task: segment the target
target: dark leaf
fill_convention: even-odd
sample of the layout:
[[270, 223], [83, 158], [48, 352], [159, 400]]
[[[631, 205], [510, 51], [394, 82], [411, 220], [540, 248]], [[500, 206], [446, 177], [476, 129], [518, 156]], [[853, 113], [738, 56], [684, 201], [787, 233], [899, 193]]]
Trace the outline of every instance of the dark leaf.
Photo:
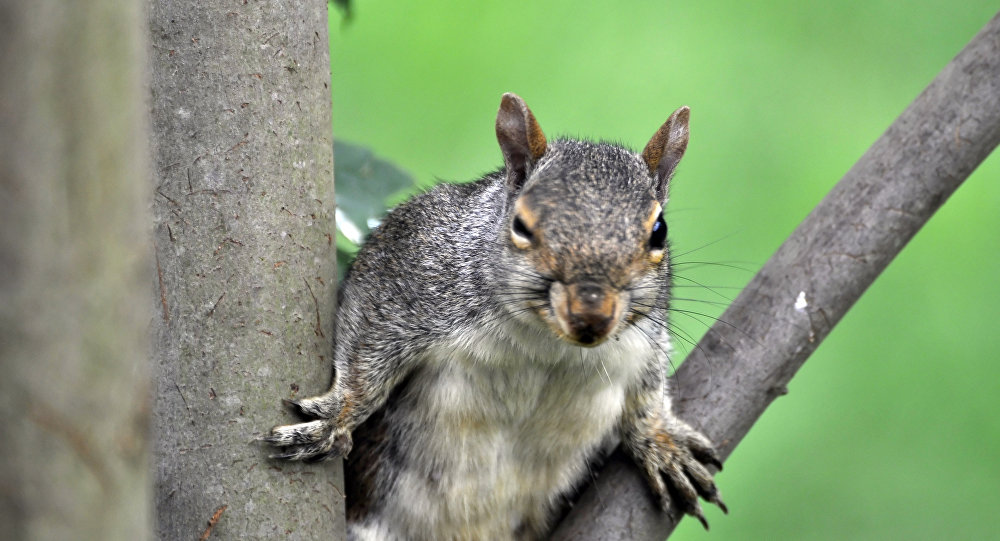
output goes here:
[[376, 157], [369, 148], [337, 140], [334, 144], [335, 177], [337, 201], [337, 235], [338, 266], [341, 270], [345, 269], [370, 230], [385, 214], [389, 201], [397, 199], [398, 195], [414, 189], [414, 181], [412, 177], [391, 163]]

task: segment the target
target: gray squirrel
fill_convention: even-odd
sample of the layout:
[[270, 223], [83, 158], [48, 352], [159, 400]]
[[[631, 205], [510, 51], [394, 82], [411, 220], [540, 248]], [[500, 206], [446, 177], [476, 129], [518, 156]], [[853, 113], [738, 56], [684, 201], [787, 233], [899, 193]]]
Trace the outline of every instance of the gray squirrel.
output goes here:
[[669, 182], [688, 144], [689, 108], [681, 107], [670, 116], [639, 155], [618, 145], [567, 139], [548, 141], [522, 98], [504, 94], [495, 125], [505, 167], [470, 184], [442, 184], [394, 209], [363, 245], [340, 290], [332, 387], [324, 395], [285, 402], [307, 422], [274, 427], [263, 439], [277, 448], [276, 458], [307, 461], [346, 456], [348, 536], [353, 540], [498, 540], [543, 538], [550, 528], [551, 516], [615, 433], [644, 473], [664, 510], [673, 500], [707, 527], [698, 496], [725, 509], [709, 467], [722, 468], [710, 440], [672, 414], [666, 374], [671, 350], [667, 321], [672, 268], [662, 207], [667, 203]]

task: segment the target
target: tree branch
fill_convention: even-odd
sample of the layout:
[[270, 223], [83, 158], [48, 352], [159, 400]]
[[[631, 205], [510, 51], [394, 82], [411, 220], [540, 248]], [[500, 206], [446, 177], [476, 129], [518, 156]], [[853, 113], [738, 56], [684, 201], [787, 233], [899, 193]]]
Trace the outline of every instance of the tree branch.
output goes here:
[[[679, 415], [702, 429], [718, 445], [721, 456], [727, 457], [770, 403], [784, 393], [789, 380], [852, 305], [928, 219], [1000, 142], [1000, 18], [998, 14], [942, 71], [859, 160], [771, 258], [704, 337], [675, 374], [675, 407]], [[664, 514], [655, 509], [645, 483], [628, 459], [617, 451], [556, 531], [554, 540], [663, 540], [675, 527], [679, 511]]]

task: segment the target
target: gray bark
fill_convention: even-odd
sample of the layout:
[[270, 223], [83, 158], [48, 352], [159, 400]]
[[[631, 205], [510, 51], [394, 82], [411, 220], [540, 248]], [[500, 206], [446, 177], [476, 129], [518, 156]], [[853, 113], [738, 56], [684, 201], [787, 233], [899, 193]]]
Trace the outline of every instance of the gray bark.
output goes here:
[[7, 539], [135, 540], [148, 538], [151, 519], [148, 449], [149, 377], [146, 360], [148, 319], [148, 239], [144, 223], [148, 186], [143, 180], [147, 171], [143, 13], [141, 1], [98, 0], [76, 1], [0, 2], [0, 436], [0, 537]]
[[[727, 457], [775, 397], [784, 394], [788, 381], [846, 312], [916, 232], [1000, 142], [1000, 14], [967, 45], [870, 148], [777, 251], [691, 353], [674, 376], [678, 414], [700, 428], [719, 445], [722, 456]], [[677, 509], [668, 515], [655, 511], [643, 480], [622, 454], [615, 455], [557, 530], [554, 540], [662, 540], [676, 525]]]
[[316, 465], [269, 462], [266, 449], [252, 442], [255, 435], [275, 424], [293, 422], [280, 406], [280, 398], [318, 394], [329, 385], [335, 289], [334, 210], [329, 58], [326, 2], [154, 0], [150, 11], [154, 180], [154, 242], [156, 251], [154, 346], [156, 397], [154, 409], [156, 534], [163, 539], [198, 539], [212, 523], [211, 539], [315, 539], [336, 537], [343, 529], [342, 473], [339, 461]]

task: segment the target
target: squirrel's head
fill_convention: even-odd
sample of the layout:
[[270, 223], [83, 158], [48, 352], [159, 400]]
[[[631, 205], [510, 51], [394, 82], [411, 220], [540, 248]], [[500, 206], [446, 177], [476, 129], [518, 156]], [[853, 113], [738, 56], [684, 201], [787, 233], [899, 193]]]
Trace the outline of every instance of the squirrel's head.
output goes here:
[[665, 308], [669, 278], [669, 249], [663, 211], [668, 195], [669, 181], [687, 146], [689, 109], [683, 106], [670, 116], [639, 155], [617, 145], [570, 140], [547, 141], [532, 113], [520, 96], [504, 94], [495, 126], [504, 157], [509, 201], [506, 226], [501, 232], [505, 264], [503, 296], [519, 316], [540, 318], [558, 337], [582, 346], [597, 346], [628, 324], [658, 308]]

